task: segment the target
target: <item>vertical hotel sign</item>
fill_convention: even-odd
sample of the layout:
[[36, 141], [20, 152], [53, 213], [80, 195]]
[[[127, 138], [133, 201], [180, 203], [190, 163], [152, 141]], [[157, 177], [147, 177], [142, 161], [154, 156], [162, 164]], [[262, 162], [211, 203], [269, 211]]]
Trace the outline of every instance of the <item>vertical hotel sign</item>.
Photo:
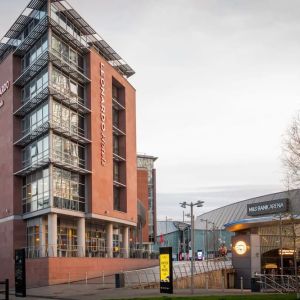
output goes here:
[[105, 67], [103, 63], [101, 61], [100, 66], [100, 130], [101, 134], [100, 141], [101, 147], [100, 151], [101, 163], [102, 166], [106, 166], [106, 135], [107, 137], [106, 128], [106, 105], [105, 96], [106, 90], [105, 71]]
[[172, 294], [173, 292], [173, 276], [172, 255], [172, 247], [161, 247], [160, 250], [159, 262], [160, 272], [160, 293], [167, 293]]
[[1, 98], [10, 87], [10, 81], [8, 81], [1, 86], [0, 87], [0, 109], [4, 104], [4, 102]]

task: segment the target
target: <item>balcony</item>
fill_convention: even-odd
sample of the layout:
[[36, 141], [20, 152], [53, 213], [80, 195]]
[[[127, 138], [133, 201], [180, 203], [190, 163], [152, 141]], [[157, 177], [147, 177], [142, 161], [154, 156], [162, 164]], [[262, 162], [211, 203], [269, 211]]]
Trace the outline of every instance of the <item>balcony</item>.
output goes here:
[[118, 136], [125, 136], [126, 135], [125, 132], [124, 132], [120, 129], [118, 128], [116, 124], [113, 124], [113, 133]]
[[24, 86], [29, 80], [40, 72], [48, 63], [49, 59], [49, 55], [48, 51], [44, 51], [35, 61], [24, 70], [14, 83], [14, 85], [19, 86]]
[[45, 15], [41, 18], [39, 22], [28, 35], [24, 40], [22, 40], [18, 46], [15, 51], [15, 55], [22, 56], [27, 52], [30, 50], [30, 49], [38, 40], [44, 33], [47, 30], [48, 26], [48, 17], [49, 16]]
[[24, 86], [29, 80], [35, 76], [50, 62], [58, 68], [68, 74], [76, 80], [81, 83], [86, 83], [90, 82], [89, 78], [87, 77], [81, 72], [73, 65], [63, 59], [53, 52], [48, 49], [41, 54], [35, 61], [24, 70], [14, 83], [14, 85], [19, 86]]
[[13, 144], [16, 146], [20, 146], [24, 147], [25, 146], [47, 132], [49, 130], [50, 126], [50, 122], [48, 121], [47, 121], [34, 128], [36, 129], [30, 130], [26, 130], [22, 132], [22, 137]]
[[23, 117], [29, 112], [39, 105], [40, 104], [45, 100], [47, 99], [50, 94], [49, 87], [47, 86], [45, 87], [43, 87], [39, 90], [37, 92], [35, 96], [24, 102], [24, 104], [14, 112], [15, 117], [16, 116]]
[[119, 101], [119, 100], [113, 97], [112, 100], [113, 108], [115, 108], [117, 110], [125, 110], [125, 108]]
[[13, 175], [21, 176], [25, 176], [37, 170], [46, 166], [51, 163], [55, 166], [61, 168], [74, 172], [74, 171], [81, 174], [90, 174], [91, 172], [85, 168], [85, 160], [77, 157], [72, 159], [68, 159], [66, 155], [61, 155], [53, 154], [49, 156], [49, 148], [42, 153], [38, 155], [32, 159], [30, 159], [23, 163], [23, 168], [15, 173]]

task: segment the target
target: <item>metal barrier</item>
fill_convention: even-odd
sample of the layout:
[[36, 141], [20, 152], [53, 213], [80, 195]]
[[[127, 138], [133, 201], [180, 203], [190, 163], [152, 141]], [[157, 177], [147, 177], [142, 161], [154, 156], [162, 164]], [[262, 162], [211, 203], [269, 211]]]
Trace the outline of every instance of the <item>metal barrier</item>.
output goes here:
[[58, 245], [41, 245], [38, 247], [30, 247], [26, 248], [26, 254], [27, 258], [32, 259], [44, 257], [86, 257], [119, 258], [124, 258], [147, 259], [158, 259], [159, 253], [156, 251], [151, 251], [142, 249], [130, 248], [126, 249], [117, 247], [85, 247], [85, 253], [83, 247], [75, 245], [70, 245], [67, 247], [64, 245], [56, 244]]
[[[7, 280], [1, 282], [0, 280], [0, 296], [2, 294], [6, 295], [5, 296], [5, 298], [3, 299], [8, 300], [9, 298], [9, 279], [5, 279]], [[3, 286], [4, 284], [4, 289], [5, 290], [1, 289], [1, 286]]]
[[[160, 283], [160, 273], [159, 266], [155, 267], [144, 269], [132, 271], [128, 271], [124, 272], [125, 282], [125, 287], [142, 287], [154, 285]], [[194, 275], [200, 274], [204, 274], [210, 272], [218, 270], [227, 270], [232, 269], [232, 260], [223, 259], [215, 259], [204, 261], [195, 261], [194, 270]], [[191, 276], [191, 265], [190, 261], [182, 261], [178, 262], [173, 262], [173, 276], [174, 280], [189, 277]]]
[[254, 278], [255, 278], [257, 283], [260, 284], [260, 290], [263, 292], [274, 291], [279, 293], [283, 293], [296, 292], [300, 287], [300, 278], [299, 276], [289, 275], [283, 275], [263, 274], [255, 274]]

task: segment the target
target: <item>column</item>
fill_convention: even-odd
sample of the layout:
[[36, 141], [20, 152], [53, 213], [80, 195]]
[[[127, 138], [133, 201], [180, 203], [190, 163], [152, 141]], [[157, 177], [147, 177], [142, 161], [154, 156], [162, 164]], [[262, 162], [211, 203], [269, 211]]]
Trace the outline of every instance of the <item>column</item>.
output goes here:
[[39, 238], [40, 244], [39, 255], [40, 257], [44, 257], [48, 256], [46, 254], [46, 223], [44, 218], [42, 217], [40, 217], [39, 222]]
[[106, 242], [107, 256], [110, 258], [114, 257], [113, 256], [113, 225], [112, 223], [108, 223], [106, 226]]
[[129, 228], [128, 226], [123, 228], [123, 247], [124, 258], [129, 258]]
[[79, 218], [77, 222], [77, 247], [78, 245], [77, 253], [78, 257], [85, 257], [85, 218]]
[[57, 214], [50, 213], [49, 215], [48, 213], [48, 256], [51, 257], [57, 257]]

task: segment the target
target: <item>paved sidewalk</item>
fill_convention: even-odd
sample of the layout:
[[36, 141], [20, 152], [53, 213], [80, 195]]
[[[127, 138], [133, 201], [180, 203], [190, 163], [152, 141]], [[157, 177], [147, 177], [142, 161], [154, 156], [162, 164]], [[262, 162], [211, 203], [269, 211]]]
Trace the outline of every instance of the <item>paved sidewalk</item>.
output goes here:
[[[69, 285], [63, 284], [65, 285], [60, 285], [45, 287], [30, 289], [27, 290], [27, 295], [26, 299], [30, 300], [43, 299], [65, 299], [72, 300], [117, 299], [152, 297], [164, 296], [169, 297], [175, 296], [179, 297], [184, 296], [190, 296], [191, 294], [189, 289], [177, 290], [174, 291], [174, 295], [160, 294], [158, 289], [131, 289], [127, 288], [117, 289], [103, 289], [96, 285], [75, 284]], [[236, 289], [225, 290], [219, 289], [196, 289], [194, 294], [195, 296], [214, 295], [241, 295], [241, 291]], [[11, 294], [10, 299], [20, 299]], [[250, 290], [244, 290], [244, 294], [249, 294]]]

